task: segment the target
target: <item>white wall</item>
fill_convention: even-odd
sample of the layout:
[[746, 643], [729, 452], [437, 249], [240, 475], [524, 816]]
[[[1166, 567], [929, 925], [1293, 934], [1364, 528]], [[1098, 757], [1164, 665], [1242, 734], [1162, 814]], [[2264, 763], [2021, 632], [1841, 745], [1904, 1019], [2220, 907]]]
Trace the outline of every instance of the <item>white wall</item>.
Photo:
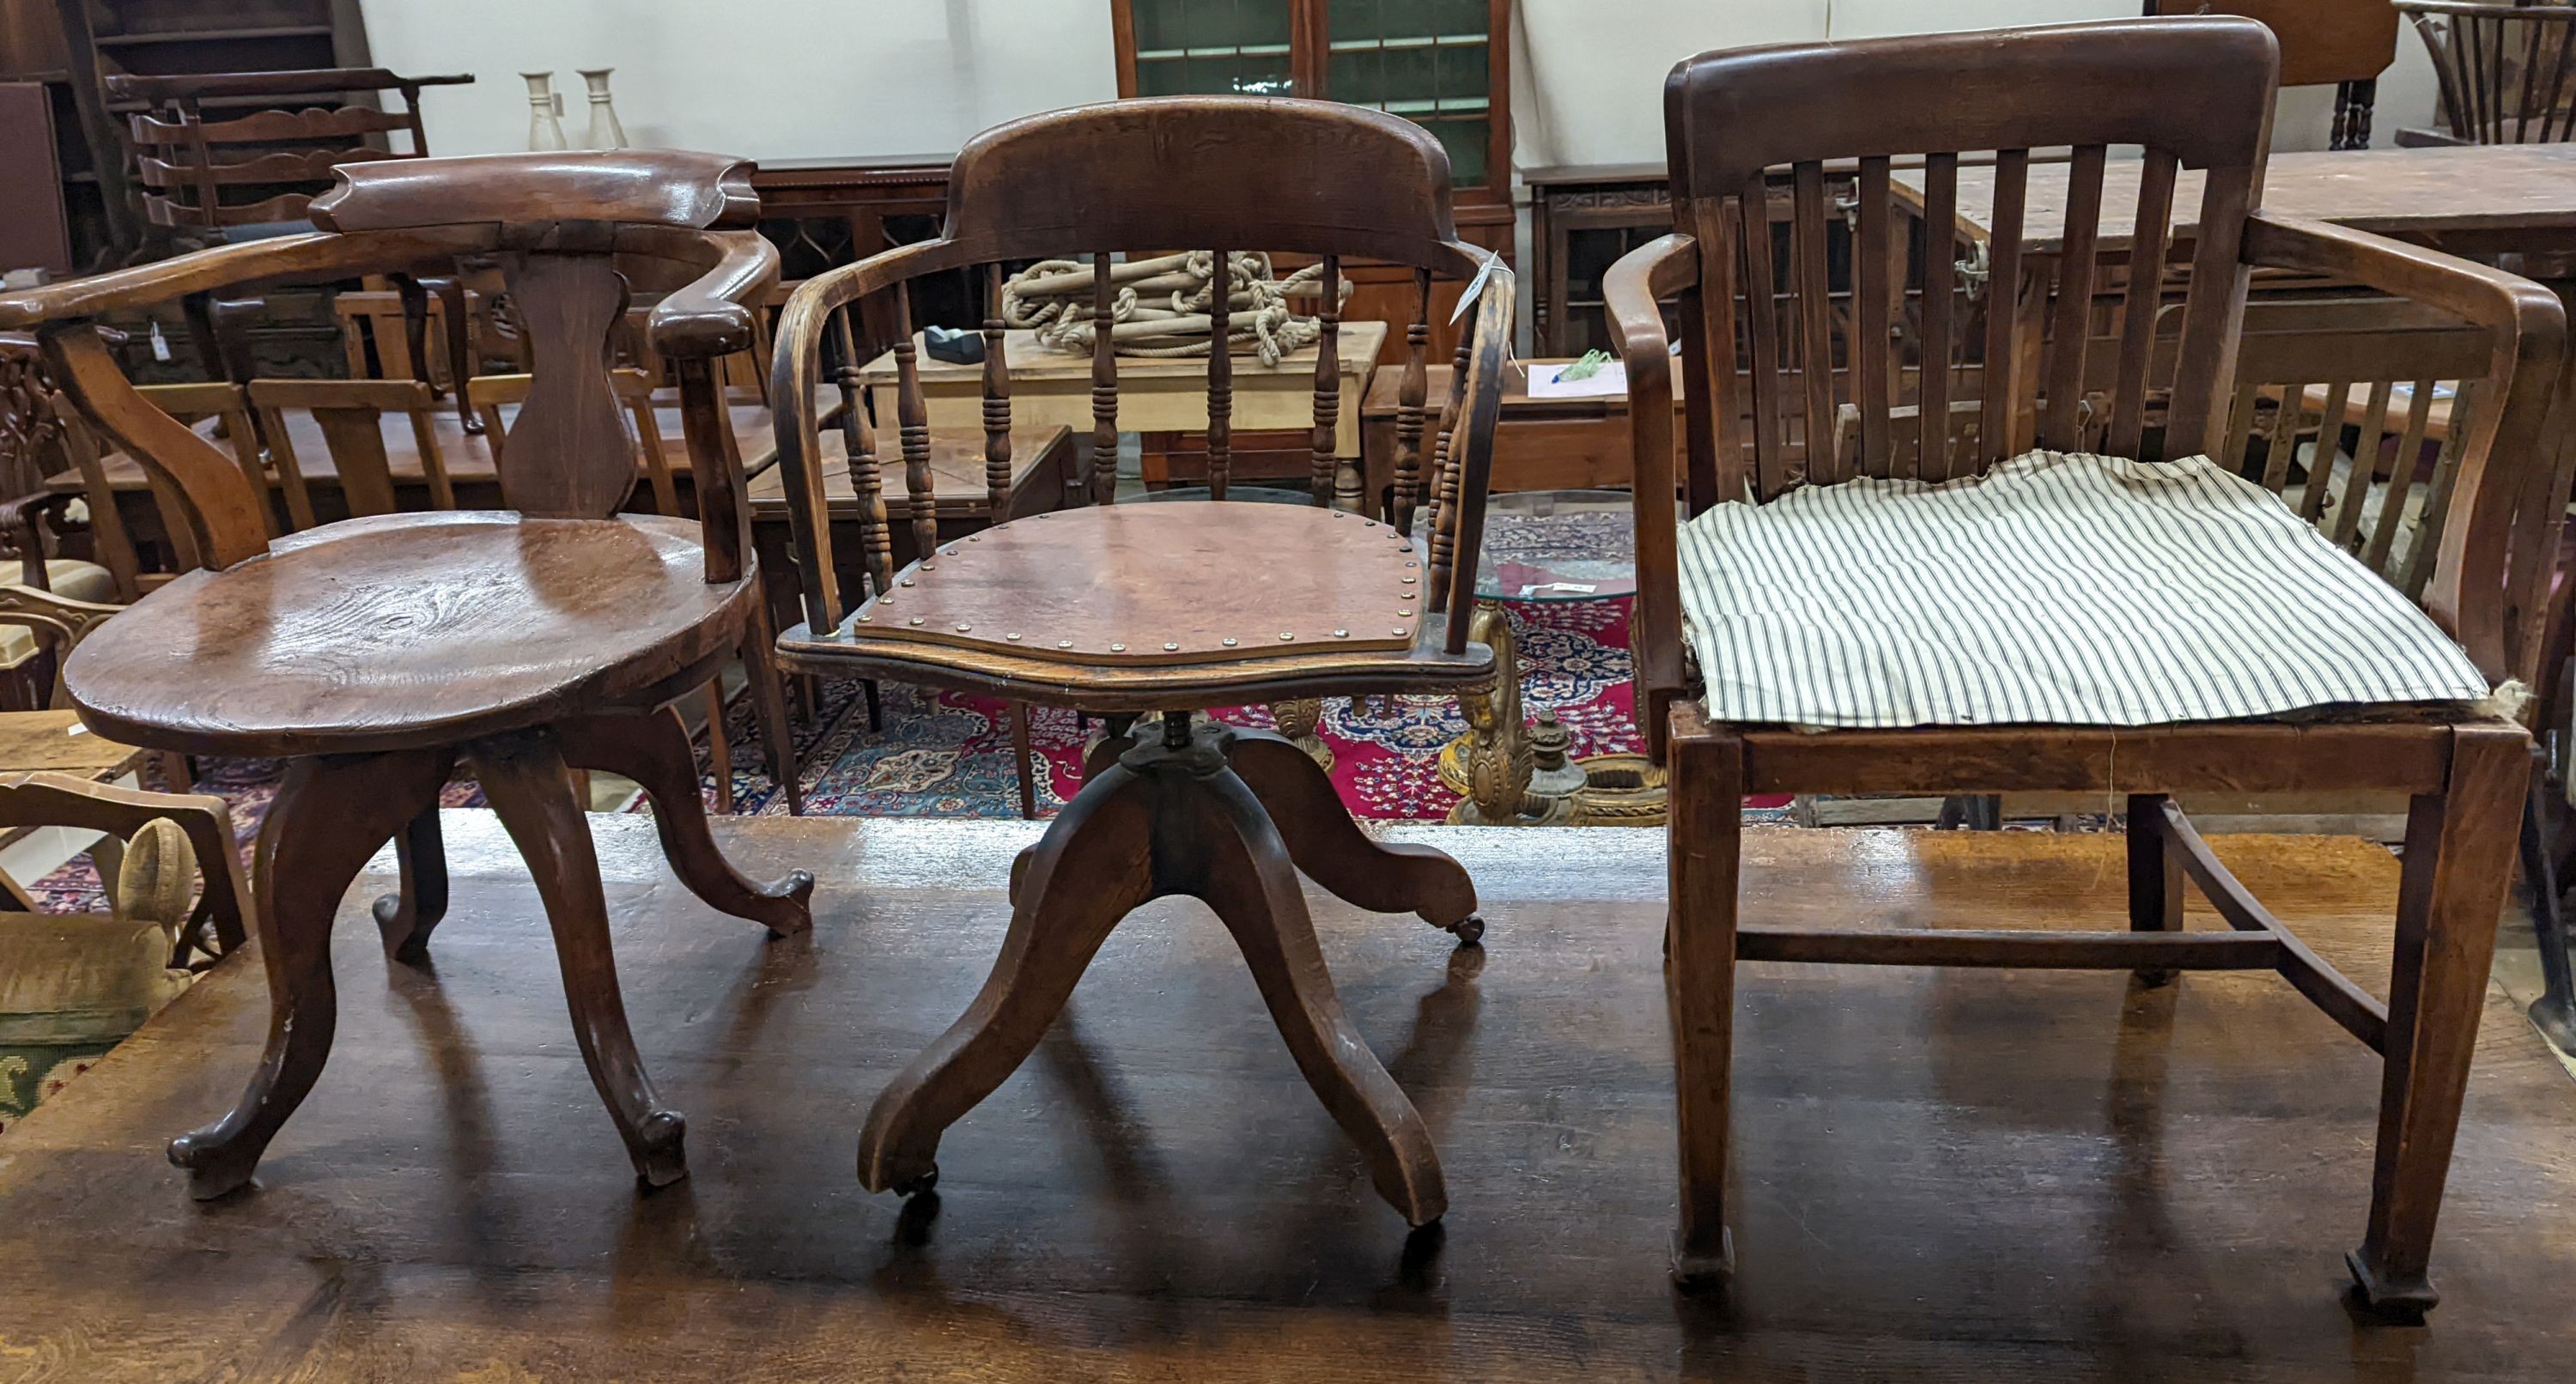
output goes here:
[[[1116, 94], [1109, 0], [484, 0], [362, 0], [375, 60], [399, 72], [475, 72], [475, 86], [435, 89], [424, 97], [434, 148], [452, 154], [525, 148], [528, 112], [518, 71], [551, 68], [567, 98], [566, 130], [577, 144], [587, 123], [576, 67], [614, 66], [618, 110], [634, 144], [713, 149], [766, 160], [860, 155], [945, 154], [981, 128], [1026, 114]], [[1518, 165], [1660, 161], [1661, 79], [1678, 58], [1723, 46], [2136, 15], [2138, 0], [1518, 0], [1515, 25], [1513, 96]], [[2398, 62], [2381, 80], [2374, 142], [2386, 145], [2397, 126], [2431, 123], [2435, 86], [2417, 38], [2401, 33]], [[2276, 128], [2278, 149], [2323, 148], [2333, 101], [2330, 88], [2285, 92]]]
[[576, 68], [613, 66], [616, 108], [633, 145], [699, 148], [768, 160], [877, 154], [946, 155], [979, 130], [1023, 114], [1116, 96], [1115, 62], [1106, 0], [455, 0], [362, 0], [372, 54], [377, 64], [403, 73], [473, 73], [477, 83], [423, 94], [431, 146], [442, 154], [525, 149], [529, 111], [520, 71], [551, 69], [565, 99], [567, 134], [580, 144], [588, 112]]

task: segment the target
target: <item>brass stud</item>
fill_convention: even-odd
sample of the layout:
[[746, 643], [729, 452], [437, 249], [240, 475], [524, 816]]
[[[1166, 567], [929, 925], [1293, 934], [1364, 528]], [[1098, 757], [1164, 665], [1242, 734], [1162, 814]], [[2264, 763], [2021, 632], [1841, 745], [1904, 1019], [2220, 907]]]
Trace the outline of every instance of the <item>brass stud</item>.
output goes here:
[[1167, 641], [1162, 646], [1165, 651], [1177, 651], [1180, 647], [1177, 642]]
[[1288, 641], [1293, 640], [1294, 636], [1292, 631], [1281, 631], [1278, 636], [1281, 641]]
[[1018, 632], [1008, 632], [1005, 636], [1006, 640], [1014, 642], [1020, 641], [1022, 637]]
[[1114, 642], [1109, 646], [1110, 652], [1122, 652], [1126, 651], [1127, 646], [1122, 642]]
[[1335, 638], [1348, 638], [1348, 629], [1337, 629], [1332, 632]]
[[956, 631], [961, 633], [970, 632], [972, 626], [968, 623], [960, 622], [955, 627]]
[[1413, 613], [1410, 609], [1400, 609], [1398, 613], [1400, 618], [1410, 618]]
[[911, 587], [915, 585], [915, 579], [910, 577], [905, 577], [899, 580], [899, 585], [903, 587]]
[[934, 563], [924, 562], [919, 565], [919, 570], [926, 572], [937, 570]]
[[909, 619], [909, 625], [914, 626], [922, 626], [925, 622], [923, 617], [916, 616]]
[[1069, 639], [1060, 639], [1057, 645], [1060, 649], [1071, 649], [1073, 646], [1073, 641]]
[[1417, 583], [1417, 577], [1408, 575], [1402, 578], [1402, 583], [1409, 585]]
[[1419, 562], [1415, 560], [1408, 560], [1404, 565], [1409, 569], [1418, 568]]
[[872, 621], [873, 615], [866, 613], [861, 613], [857, 618], [859, 622], [864, 623]]
[[[981, 535], [970, 535], [967, 542], [981, 542]], [[952, 548], [952, 555], [954, 550]]]
[[1236, 638], [1231, 636], [1221, 638], [1221, 645], [1225, 647], [1235, 647], [1238, 642]]
[[1407, 628], [1399, 626], [1392, 629], [1391, 634], [1401, 638], [1407, 634]]
[[1336, 509], [1329, 511], [1330, 517], [1336, 520], [1345, 517], [1345, 513]]

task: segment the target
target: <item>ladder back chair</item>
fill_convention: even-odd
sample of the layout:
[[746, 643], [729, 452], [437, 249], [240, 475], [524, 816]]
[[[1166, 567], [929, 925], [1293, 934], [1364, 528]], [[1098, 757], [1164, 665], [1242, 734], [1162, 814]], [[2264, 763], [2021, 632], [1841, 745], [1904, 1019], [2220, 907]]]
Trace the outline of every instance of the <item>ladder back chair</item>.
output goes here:
[[[2372, 1209], [2350, 1267], [2369, 1303], [2402, 1314], [2434, 1303], [2427, 1262], [2531, 762], [2524, 728], [2480, 705], [2494, 685], [2534, 676], [2546, 574], [2567, 483], [2540, 434], [2565, 341], [2562, 309], [2540, 285], [2437, 253], [2257, 210], [2274, 93], [2275, 41], [2249, 20], [2124, 21], [1707, 54], [1678, 65], [1665, 87], [1676, 231], [1629, 254], [1610, 273], [1607, 311], [1631, 380], [1637, 493], [1687, 495], [1684, 524], [1638, 506], [1640, 706], [1672, 791], [1668, 982], [1676, 1036], [1682, 1192], [1674, 1275], [1685, 1286], [1725, 1279], [1734, 1261], [1724, 1215], [1735, 966], [1738, 960], [2130, 970], [2152, 985], [2183, 969], [2273, 969], [2385, 1061]], [[2099, 792], [2128, 810], [2129, 932], [1815, 931], [1738, 921], [1741, 797], [1748, 792], [2003, 792]], [[2481, 408], [2465, 426], [2435, 521], [2416, 527], [2410, 552], [2431, 554], [2420, 608], [2336, 543], [2387, 569], [2405, 520], [2363, 522], [2367, 488], [2336, 493], [2331, 455], [2259, 454], [2251, 482], [2234, 469], [2269, 380], [2237, 390], [2249, 269], [2294, 269], [2402, 297], [2478, 329]], [[2194, 791], [2396, 791], [2411, 798], [2390, 996], [2383, 1003], [2314, 955], [2229, 874], [2169, 796]], [[1952, 400], [1958, 277], [1942, 254], [1927, 265], [1915, 407], [1897, 406], [1889, 321], [1890, 156], [1923, 153], [1929, 225], [1956, 217], [1958, 153], [1999, 151], [1991, 284], [2018, 283], [2031, 149], [2074, 148], [2056, 300], [1986, 313], [1980, 398]], [[2085, 389], [2096, 261], [2107, 145], [2142, 145], [2145, 163], [2107, 390]], [[1824, 160], [1858, 158], [1855, 312], [1838, 328], [1823, 298]], [[2171, 203], [2184, 170], [2201, 184], [2185, 301], [2160, 312]], [[1786, 165], [1799, 203], [1786, 279], [1756, 247], [1764, 171]], [[1787, 453], [1786, 420], [1817, 436], [1846, 402], [1859, 412], [1853, 465]], [[1686, 413], [1677, 478], [1670, 358], [1657, 296], [1679, 296]], [[1828, 378], [1783, 371], [1785, 341], [1820, 359], [1831, 339], [1854, 362], [1847, 400]], [[2231, 929], [2182, 931], [2186, 877]], [[2333, 372], [2349, 398], [2358, 358]]]
[[[701, 685], [766, 618], [747, 542], [740, 470], [712, 362], [750, 340], [751, 308], [776, 274], [776, 253], [749, 228], [758, 211], [745, 163], [713, 154], [634, 152], [486, 156], [345, 166], [311, 214], [321, 233], [265, 240], [0, 298], [0, 327], [35, 329], [51, 372], [87, 419], [179, 493], [203, 569], [152, 593], [86, 639], [65, 662], [64, 687], [92, 730], [146, 748], [291, 760], [259, 837], [253, 894], [274, 1012], [266, 1057], [234, 1111], [171, 1145], [197, 1196], [219, 1196], [248, 1182], [263, 1148], [315, 1083], [329, 1051], [335, 1006], [328, 934], [340, 897], [368, 857], [390, 838], [404, 848], [405, 903], [376, 911], [390, 958], [418, 961], [446, 903], [435, 799], [456, 765], [469, 767], [532, 866], [551, 921], [580, 1049], [641, 1179], [656, 1186], [684, 1176], [682, 1118], [654, 1096], [622, 1012], [597, 864], [570, 771], [600, 769], [634, 778], [652, 797], [664, 850], [681, 881], [712, 907], [783, 933], [809, 927], [810, 874], [758, 885], [732, 870], [710, 839], [688, 739], [669, 702]], [[99, 315], [231, 285], [382, 272], [465, 254], [497, 256], [529, 324], [538, 381], [514, 423], [500, 481], [507, 510], [373, 514], [270, 540], [260, 494], [232, 459], [140, 398], [114, 366], [92, 325]], [[636, 484], [635, 452], [607, 374], [604, 343], [626, 296], [615, 254], [647, 254], [696, 266], [704, 277], [663, 302], [654, 327], [682, 379], [687, 437], [701, 483], [702, 521], [617, 514]]]
[[2507, 144], [2564, 142], [2576, 136], [2576, 54], [2569, 51], [2576, 34], [2576, 8], [2562, 3], [2534, 4], [2481, 3], [2476, 0], [2398, 0], [2393, 9], [2411, 20], [2430, 57], [2437, 80], [2443, 130], [2402, 130], [2400, 144]]
[[[1300, 872], [1358, 907], [1417, 915], [1468, 940], [1480, 933], [1472, 884], [1454, 860], [1422, 848], [1379, 846], [1359, 832], [1321, 768], [1284, 736], [1194, 720], [1193, 712], [1250, 701], [1475, 689], [1493, 678], [1491, 652], [1467, 639], [1488, 463], [1512, 318], [1511, 277], [1454, 235], [1447, 156], [1420, 126], [1379, 112], [1299, 99], [1173, 98], [1083, 106], [1002, 125], [971, 140], [953, 165], [944, 234], [807, 280], [781, 314], [772, 386], [808, 620], [781, 640], [790, 670], [878, 676], [1105, 715], [1113, 733], [1090, 754], [1083, 788], [1014, 865], [1011, 927], [993, 973], [967, 1013], [895, 1079], [874, 1103], [859, 1145], [859, 1178], [871, 1191], [928, 1189], [940, 1135], [1024, 1061], [1112, 927], [1134, 907], [1167, 894], [1202, 898], [1233, 933], [1305, 1078], [1367, 1158], [1377, 1190], [1415, 1226], [1439, 1218], [1446, 1198], [1428, 1128], [1350, 1024], [1331, 985], [1296, 878]], [[1230, 279], [1235, 251], [1317, 254], [1329, 283], [1347, 255], [1414, 269], [1396, 525], [1331, 508], [1337, 392], [1335, 295], [1326, 293], [1314, 395], [1312, 506], [1246, 502], [1114, 505], [1119, 363], [1103, 331], [1092, 356], [1095, 505], [1013, 520], [948, 544], [938, 543], [925, 409], [912, 347], [907, 280], [956, 268], [980, 271], [984, 297], [986, 471], [998, 512], [1008, 497], [1011, 417], [997, 262], [1088, 253], [1097, 267], [1096, 315], [1112, 314], [1111, 255], [1203, 246]], [[856, 372], [875, 349], [858, 309], [875, 295], [890, 296], [900, 372], [896, 425], [919, 562], [894, 572], [879, 467]], [[861, 505], [873, 594], [853, 612], [841, 608], [816, 451], [813, 388], [828, 360], [843, 392], [846, 464]], [[1477, 279], [1450, 393], [1435, 419], [1425, 398], [1432, 276]], [[1207, 385], [1211, 492], [1228, 493], [1234, 359], [1212, 352]], [[1204, 305], [1214, 338], [1225, 340], [1234, 304], [1220, 277]]]

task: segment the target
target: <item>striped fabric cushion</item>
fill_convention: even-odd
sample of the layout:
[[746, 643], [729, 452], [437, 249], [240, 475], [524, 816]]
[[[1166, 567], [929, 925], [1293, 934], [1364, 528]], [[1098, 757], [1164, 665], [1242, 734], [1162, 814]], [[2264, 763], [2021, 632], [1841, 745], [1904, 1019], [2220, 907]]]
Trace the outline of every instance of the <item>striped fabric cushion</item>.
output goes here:
[[1857, 727], [2030, 723], [2132, 726], [2267, 716], [2330, 705], [2474, 701], [2490, 689], [2465, 652], [2412, 603], [2265, 490], [2201, 457], [2169, 463], [2036, 451], [2001, 464], [1984, 477], [1940, 483], [1870, 480], [1795, 490], [1767, 504], [1722, 503], [1683, 526], [1680, 545], [1681, 597], [1715, 721]]

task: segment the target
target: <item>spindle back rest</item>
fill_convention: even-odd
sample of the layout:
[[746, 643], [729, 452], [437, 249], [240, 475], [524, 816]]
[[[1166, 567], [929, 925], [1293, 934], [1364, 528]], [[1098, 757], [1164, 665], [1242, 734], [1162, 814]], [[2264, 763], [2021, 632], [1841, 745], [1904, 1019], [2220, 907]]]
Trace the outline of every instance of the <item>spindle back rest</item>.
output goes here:
[[339, 185], [310, 209], [322, 232], [210, 249], [157, 264], [0, 296], [0, 328], [35, 327], [50, 370], [85, 416], [184, 499], [186, 526], [205, 565], [224, 569], [268, 548], [266, 495], [211, 443], [154, 406], [125, 379], [92, 327], [98, 316], [242, 284], [324, 280], [452, 262], [459, 253], [498, 256], [530, 345], [535, 381], [497, 462], [505, 503], [530, 517], [603, 518], [617, 511], [636, 482], [635, 448], [607, 369], [607, 340], [626, 297], [614, 257], [633, 254], [695, 266], [702, 275], [655, 310], [656, 345], [681, 377], [684, 428], [697, 481], [709, 582], [737, 580], [749, 545], [740, 462], [715, 371], [717, 358], [752, 344], [754, 305], [776, 279], [776, 250], [749, 229], [758, 214], [747, 163], [723, 156], [666, 150], [411, 159], [339, 167]]
[[2470, 144], [2547, 143], [2576, 139], [2576, 16], [2576, 8], [2563, 3], [2537, 4], [2476, 3], [2471, 0], [2399, 0], [2395, 10], [2411, 19], [2430, 56], [2437, 79], [2442, 117], [2453, 139]]
[[[1094, 322], [1110, 322], [1120, 293], [1110, 275], [1114, 255], [1203, 246], [1215, 273], [1204, 306], [1212, 340], [1225, 340], [1240, 302], [1231, 286], [1245, 250], [1320, 256], [1322, 292], [1311, 303], [1322, 330], [1314, 363], [1311, 492], [1317, 504], [1331, 504], [1339, 412], [1339, 275], [1346, 255], [1412, 267], [1415, 295], [1399, 392], [1394, 522], [1409, 534], [1417, 507], [1430, 505], [1431, 610], [1447, 613], [1451, 651], [1463, 649], [1483, 511], [1487, 459], [1482, 448], [1450, 448], [1462, 409], [1497, 412], [1511, 327], [1510, 272], [1454, 235], [1447, 154], [1421, 126], [1380, 112], [1314, 100], [1195, 97], [1121, 101], [1054, 112], [1002, 125], [971, 140], [953, 164], [944, 234], [808, 280], [781, 313], [770, 396], [776, 405], [781, 464], [802, 563], [809, 628], [835, 630], [846, 614], [825, 575], [833, 570], [817, 452], [815, 392], [828, 361], [843, 404], [841, 423], [871, 581], [880, 592], [893, 582], [891, 533], [859, 369], [886, 344], [897, 362], [896, 423], [918, 552], [936, 551], [930, 439], [907, 283], [956, 268], [978, 273], [984, 299], [982, 384], [987, 485], [997, 514], [1008, 506], [1012, 410], [1002, 302], [1002, 262], [1084, 254], [1092, 260]], [[1426, 395], [1433, 277], [1482, 277], [1484, 286], [1460, 342], [1436, 429]], [[1114, 501], [1119, 378], [1112, 331], [1093, 333], [1091, 500]], [[1223, 500], [1230, 484], [1233, 355], [1210, 352], [1206, 402], [1210, 491]], [[892, 341], [870, 337], [857, 306], [878, 293], [891, 298]]]

